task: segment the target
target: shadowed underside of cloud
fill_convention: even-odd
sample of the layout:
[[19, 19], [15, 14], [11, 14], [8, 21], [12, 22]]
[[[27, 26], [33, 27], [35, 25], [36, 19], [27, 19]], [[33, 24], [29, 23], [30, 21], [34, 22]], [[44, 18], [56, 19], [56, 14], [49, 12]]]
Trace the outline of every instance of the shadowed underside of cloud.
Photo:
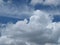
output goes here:
[[[33, 12], [33, 16], [30, 17], [30, 20], [28, 24], [27, 21], [28, 23], [27, 19], [22, 20], [24, 21], [19, 21], [15, 23], [17, 24], [6, 24], [5, 27], [1, 27], [2, 33], [1, 31], [0, 44], [3, 45], [52, 45], [56, 44], [60, 43], [59, 38], [60, 40], [60, 34], [59, 36], [60, 32], [60, 22], [58, 23], [52, 22], [52, 19], [48, 13], [38, 10], [37, 10]], [[55, 44], [53, 44], [53, 43], [54, 43]]]

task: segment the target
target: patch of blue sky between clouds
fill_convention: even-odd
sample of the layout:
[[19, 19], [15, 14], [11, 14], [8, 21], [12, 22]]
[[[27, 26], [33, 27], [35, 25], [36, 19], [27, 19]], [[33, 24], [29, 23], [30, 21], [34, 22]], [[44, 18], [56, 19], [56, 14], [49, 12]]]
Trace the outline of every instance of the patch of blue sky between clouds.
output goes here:
[[49, 5], [37, 4], [35, 6], [36, 11], [38, 8], [38, 10], [42, 10], [51, 11], [56, 10], [60, 10], [60, 6], [54, 7], [56, 6]]
[[53, 23], [54, 22], [60, 22], [60, 15], [54, 15]]
[[0, 16], [0, 23], [4, 24], [11, 23], [15, 23], [19, 20], [23, 20], [21, 19], [15, 18], [3, 16]]

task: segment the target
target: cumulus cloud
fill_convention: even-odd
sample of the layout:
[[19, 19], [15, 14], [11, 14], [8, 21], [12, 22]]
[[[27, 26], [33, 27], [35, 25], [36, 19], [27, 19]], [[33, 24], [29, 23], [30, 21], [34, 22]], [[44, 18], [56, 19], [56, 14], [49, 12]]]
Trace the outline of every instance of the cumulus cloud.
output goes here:
[[1, 31], [2, 29], [0, 40], [0, 44], [3, 45], [48, 45], [48, 44], [52, 45], [53, 43], [57, 44], [59, 40], [60, 34], [59, 36], [60, 32], [60, 22], [58, 23], [52, 22], [52, 20], [49, 14], [46, 13], [42, 11], [38, 10], [37, 10], [33, 12], [33, 16], [30, 17], [30, 19], [29, 24], [27, 20], [27, 19], [22, 20], [24, 21], [19, 21], [15, 23], [17, 24], [6, 24], [6, 26], [4, 27], [2, 27]]
[[55, 6], [60, 5], [59, 1], [60, 3], [60, 0], [32, 0], [31, 3], [33, 5], [40, 4], [38, 3], [45, 5], [54, 5]]

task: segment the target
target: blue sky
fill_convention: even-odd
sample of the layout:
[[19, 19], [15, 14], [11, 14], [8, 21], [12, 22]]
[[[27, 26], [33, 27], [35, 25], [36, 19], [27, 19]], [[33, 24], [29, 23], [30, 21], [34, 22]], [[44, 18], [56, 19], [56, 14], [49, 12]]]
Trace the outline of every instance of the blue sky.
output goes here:
[[56, 44], [60, 43], [60, 0], [0, 0], [0, 35], [1, 33], [0, 40], [0, 45], [58, 45]]

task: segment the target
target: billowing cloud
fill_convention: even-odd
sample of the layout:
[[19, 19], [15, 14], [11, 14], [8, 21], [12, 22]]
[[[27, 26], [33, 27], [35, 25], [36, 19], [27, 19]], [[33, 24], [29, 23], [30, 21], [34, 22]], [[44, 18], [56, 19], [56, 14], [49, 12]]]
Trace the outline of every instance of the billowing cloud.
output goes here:
[[27, 19], [22, 20], [24, 21], [19, 21], [15, 23], [17, 24], [6, 24], [6, 26], [1, 28], [2, 32], [1, 31], [0, 44], [3, 45], [44, 45], [51, 44], [52, 45], [52, 43], [57, 44], [60, 36], [59, 33], [60, 35], [60, 22], [58, 23], [52, 22], [52, 20], [49, 14], [45, 12], [38, 10], [37, 10], [33, 12], [33, 16], [30, 17], [30, 19], [29, 24], [27, 20]]

